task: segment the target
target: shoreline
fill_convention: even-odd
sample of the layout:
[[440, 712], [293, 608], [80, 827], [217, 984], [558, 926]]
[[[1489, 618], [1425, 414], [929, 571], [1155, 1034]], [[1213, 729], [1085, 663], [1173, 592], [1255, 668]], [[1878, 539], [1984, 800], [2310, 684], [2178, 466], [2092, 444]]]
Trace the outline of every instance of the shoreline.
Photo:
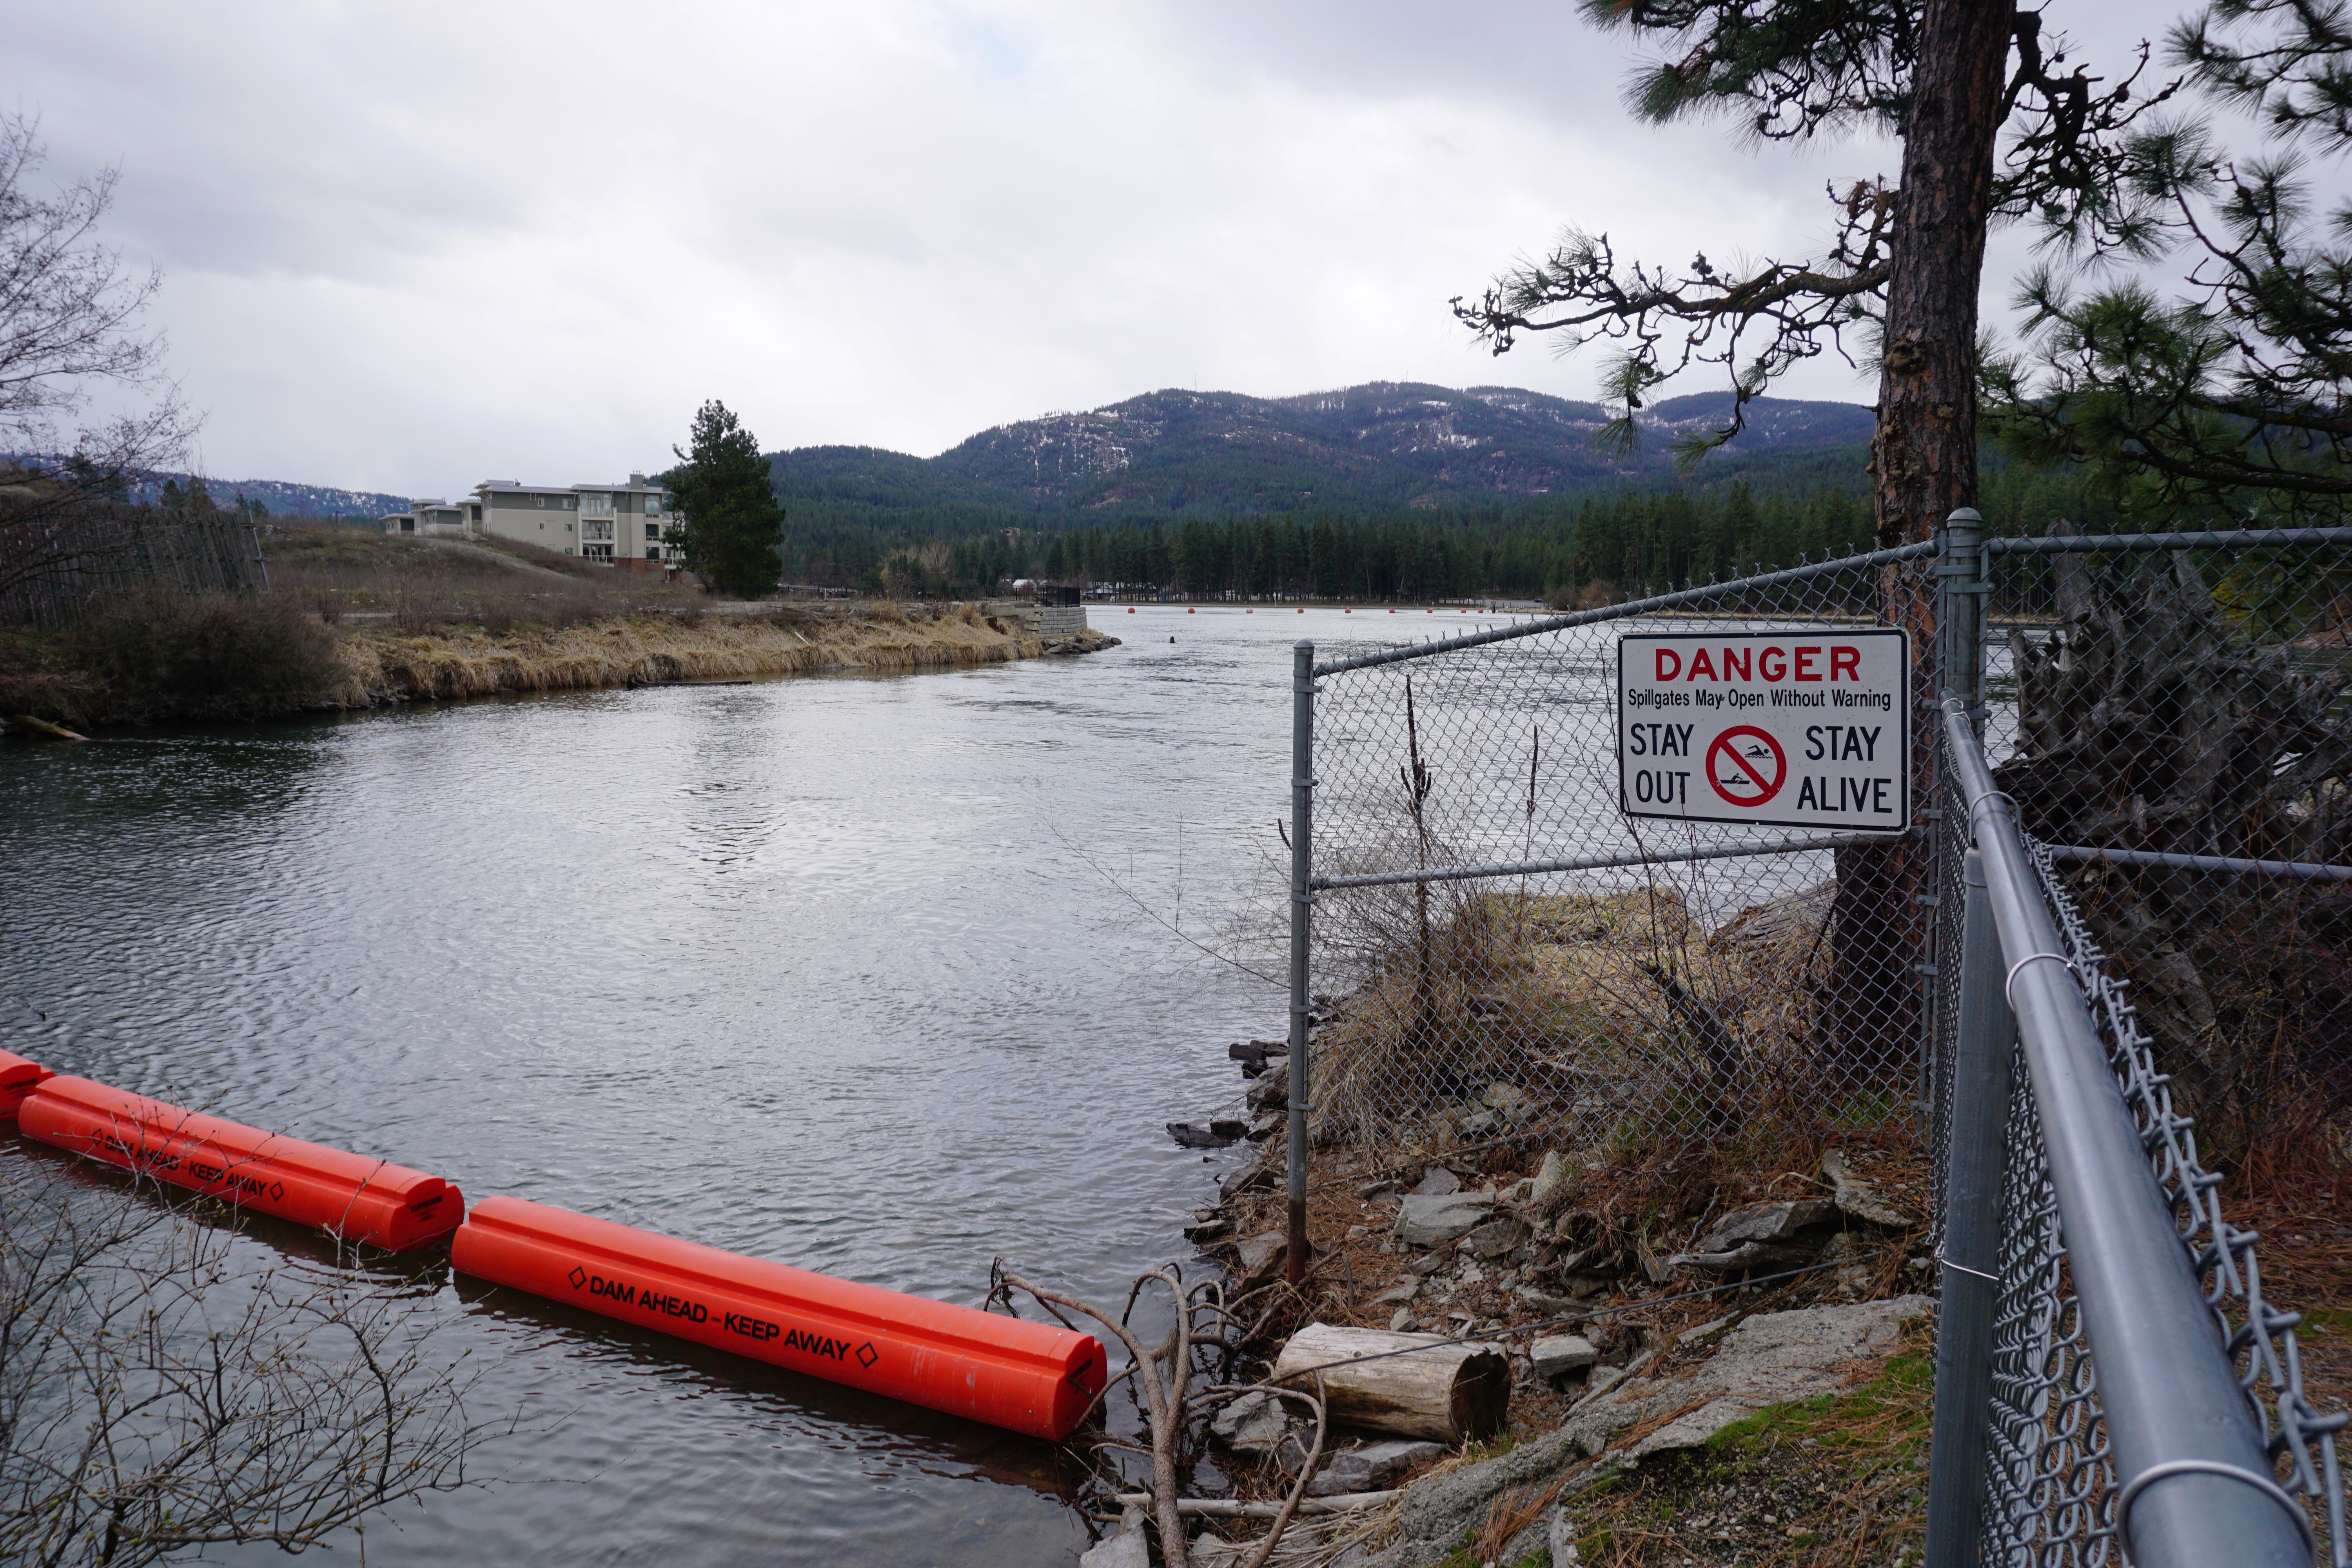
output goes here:
[[1044, 639], [1008, 618], [982, 616], [973, 607], [884, 605], [818, 609], [780, 605], [740, 613], [591, 616], [560, 626], [451, 624], [404, 631], [383, 626], [331, 626], [282, 610], [262, 637], [245, 627], [231, 648], [210, 647], [200, 669], [174, 669], [205, 637], [167, 632], [134, 657], [102, 648], [79, 631], [13, 634], [0, 648], [0, 730], [43, 736], [153, 724], [244, 721], [495, 696], [630, 689], [841, 671], [943, 670], [1095, 652], [1119, 645], [1120, 639], [1091, 628], [1073, 637]]

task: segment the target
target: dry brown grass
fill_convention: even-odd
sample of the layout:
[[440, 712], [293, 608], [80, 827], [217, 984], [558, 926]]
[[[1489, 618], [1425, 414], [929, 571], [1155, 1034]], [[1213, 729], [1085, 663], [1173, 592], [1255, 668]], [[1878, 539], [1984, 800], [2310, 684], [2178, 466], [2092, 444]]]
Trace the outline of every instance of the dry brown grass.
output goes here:
[[431, 636], [404, 635], [394, 629], [360, 629], [347, 635], [343, 647], [354, 706], [384, 697], [452, 699], [506, 693], [588, 689], [851, 668], [883, 670], [957, 668], [1034, 657], [1042, 650], [1035, 638], [978, 617], [945, 616], [915, 625], [903, 615], [820, 614], [781, 607], [761, 616], [703, 615], [689, 624], [669, 617], [643, 616], [505, 632], [447, 628]]

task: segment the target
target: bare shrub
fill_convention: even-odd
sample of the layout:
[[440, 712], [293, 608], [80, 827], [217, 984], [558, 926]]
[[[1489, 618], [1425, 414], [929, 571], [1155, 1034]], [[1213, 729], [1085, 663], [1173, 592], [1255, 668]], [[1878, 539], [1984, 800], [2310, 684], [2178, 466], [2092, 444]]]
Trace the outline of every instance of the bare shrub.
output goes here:
[[189, 719], [254, 718], [330, 698], [347, 679], [336, 651], [335, 634], [300, 612], [289, 596], [154, 594], [121, 600], [88, 616], [65, 640], [65, 662], [94, 683], [97, 705], [107, 720], [138, 721], [162, 714]]
[[467, 1485], [468, 1458], [497, 1430], [469, 1419], [465, 1400], [472, 1381], [436, 1342], [428, 1302], [436, 1282], [347, 1257], [256, 1268], [216, 1205], [143, 1182], [88, 1177], [41, 1160], [0, 1164], [0, 1561], [36, 1566], [90, 1563], [133, 1568], [211, 1542], [268, 1542], [291, 1552], [320, 1542], [392, 1503]]

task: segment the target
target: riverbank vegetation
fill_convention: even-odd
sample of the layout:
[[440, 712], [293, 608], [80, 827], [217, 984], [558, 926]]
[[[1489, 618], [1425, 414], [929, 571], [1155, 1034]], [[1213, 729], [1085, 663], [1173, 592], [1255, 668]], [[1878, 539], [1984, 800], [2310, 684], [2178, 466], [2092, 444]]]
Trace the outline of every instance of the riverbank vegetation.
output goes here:
[[1017, 625], [966, 606], [879, 603], [757, 604], [719, 600], [692, 588], [588, 564], [527, 545], [402, 538], [326, 522], [268, 524], [271, 590], [255, 594], [146, 593], [110, 599], [68, 627], [0, 629], [0, 711], [82, 730], [107, 725], [254, 720], [307, 710], [362, 708], [390, 702], [762, 677], [836, 668], [903, 669], [957, 668], [1108, 646], [1099, 635], [1049, 646]]

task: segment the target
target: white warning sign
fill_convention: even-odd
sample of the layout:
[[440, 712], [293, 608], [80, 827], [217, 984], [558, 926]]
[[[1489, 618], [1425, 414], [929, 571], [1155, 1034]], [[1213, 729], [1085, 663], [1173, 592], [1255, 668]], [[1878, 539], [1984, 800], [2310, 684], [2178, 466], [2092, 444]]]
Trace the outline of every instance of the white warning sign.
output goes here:
[[1908, 827], [1909, 658], [1906, 635], [1900, 629], [1813, 626], [1750, 633], [1629, 634], [1619, 641], [1618, 747], [1622, 808], [1629, 816], [1893, 833]]

